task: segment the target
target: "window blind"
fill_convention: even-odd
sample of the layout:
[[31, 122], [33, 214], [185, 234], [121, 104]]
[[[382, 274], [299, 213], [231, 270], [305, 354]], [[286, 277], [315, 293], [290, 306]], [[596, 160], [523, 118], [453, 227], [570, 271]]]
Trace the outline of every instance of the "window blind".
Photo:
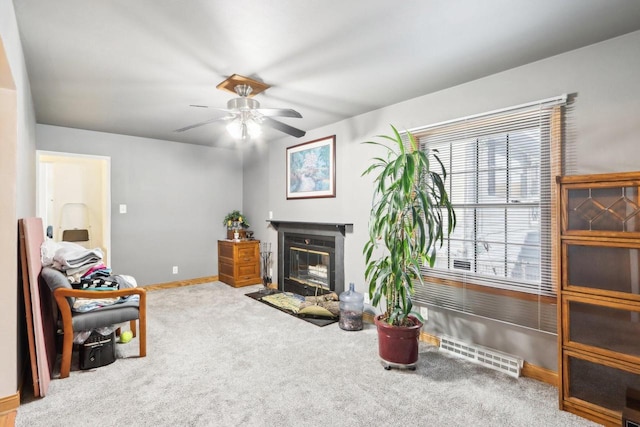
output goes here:
[[561, 175], [561, 136], [562, 106], [566, 104], [566, 95], [411, 130], [423, 150], [434, 152], [444, 164], [447, 172], [447, 189], [457, 216], [457, 228], [438, 250], [434, 268], [424, 267], [425, 284], [416, 286], [415, 301], [515, 324], [552, 333], [556, 332], [555, 286], [557, 276], [555, 248], [552, 244], [555, 215], [555, 175]]

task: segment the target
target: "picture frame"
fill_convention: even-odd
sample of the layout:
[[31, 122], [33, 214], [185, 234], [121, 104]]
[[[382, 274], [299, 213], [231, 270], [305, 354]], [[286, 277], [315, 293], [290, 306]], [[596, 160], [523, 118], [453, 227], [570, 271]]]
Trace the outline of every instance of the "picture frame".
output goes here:
[[328, 198], [336, 196], [335, 170], [336, 156], [335, 148], [336, 136], [332, 135], [286, 148], [286, 195], [288, 199]]

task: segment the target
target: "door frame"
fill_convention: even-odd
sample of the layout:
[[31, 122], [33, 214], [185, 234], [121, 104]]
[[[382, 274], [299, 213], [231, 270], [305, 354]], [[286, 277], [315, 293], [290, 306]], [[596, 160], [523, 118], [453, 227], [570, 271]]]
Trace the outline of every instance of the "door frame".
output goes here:
[[103, 242], [106, 252], [104, 261], [105, 265], [109, 266], [111, 257], [111, 163], [111, 157], [107, 156], [93, 155], [41, 150], [36, 150], [36, 216], [41, 217], [45, 220], [44, 216], [46, 208], [43, 204], [43, 198], [47, 195], [45, 194], [46, 186], [44, 179], [47, 177], [41, 175], [42, 157], [76, 158], [79, 162], [84, 159], [89, 160], [99, 160], [105, 162], [105, 176], [103, 182], [103, 189], [106, 199], [103, 205], [103, 210], [102, 214], [103, 222], [100, 226], [102, 228]]
[[24, 312], [19, 310], [20, 303], [18, 288], [18, 254], [17, 250], [18, 234], [17, 226], [18, 150], [18, 96], [6, 47], [0, 33], [0, 207], [0, 236], [0, 267], [3, 277], [3, 282], [0, 286], [0, 306], [2, 325], [0, 337], [4, 349], [0, 355], [0, 413], [0, 426], [7, 420], [11, 426], [20, 402], [20, 390], [23, 382], [20, 374], [27, 369], [28, 363], [23, 349], [27, 349], [25, 336], [21, 336], [22, 330], [19, 317]]

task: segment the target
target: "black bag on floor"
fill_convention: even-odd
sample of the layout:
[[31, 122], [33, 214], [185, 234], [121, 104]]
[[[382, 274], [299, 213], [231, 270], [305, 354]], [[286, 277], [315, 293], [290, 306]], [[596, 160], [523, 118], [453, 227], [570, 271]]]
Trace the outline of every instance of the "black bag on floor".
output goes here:
[[96, 331], [92, 331], [89, 337], [80, 347], [79, 358], [79, 365], [80, 369], [85, 370], [107, 365], [113, 363], [115, 360], [115, 331], [108, 335], [103, 335]]

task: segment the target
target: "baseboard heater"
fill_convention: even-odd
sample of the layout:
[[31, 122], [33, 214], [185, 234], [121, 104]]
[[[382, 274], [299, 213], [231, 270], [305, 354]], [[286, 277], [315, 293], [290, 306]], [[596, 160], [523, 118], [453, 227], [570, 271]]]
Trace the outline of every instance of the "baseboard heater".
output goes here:
[[445, 352], [465, 359], [481, 365], [507, 374], [514, 377], [519, 377], [523, 365], [523, 361], [514, 356], [481, 346], [467, 343], [452, 337], [440, 336], [440, 350]]

